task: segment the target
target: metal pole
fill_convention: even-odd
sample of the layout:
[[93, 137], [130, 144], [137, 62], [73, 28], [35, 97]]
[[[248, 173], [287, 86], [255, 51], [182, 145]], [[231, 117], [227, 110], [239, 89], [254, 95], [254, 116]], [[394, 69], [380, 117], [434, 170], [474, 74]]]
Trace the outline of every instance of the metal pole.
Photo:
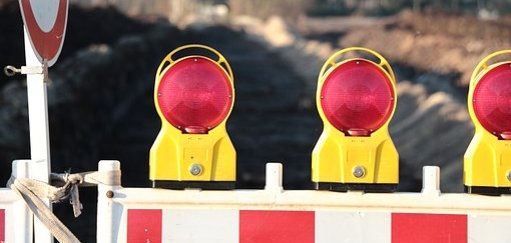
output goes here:
[[[45, 80], [45, 74], [27, 74], [27, 88], [28, 104], [29, 120], [30, 138], [31, 164], [30, 178], [45, 182], [49, 182], [50, 164], [49, 132], [48, 123], [47, 93]], [[41, 222], [36, 218], [34, 218], [34, 234], [36, 243], [53, 243], [53, 238], [51, 234]], [[37, 66], [41, 66], [30, 43], [28, 34], [25, 27], [24, 39], [25, 43], [25, 54], [27, 67]], [[51, 209], [51, 205], [47, 199], [45, 202]], [[46, 69], [42, 69], [46, 72]]]

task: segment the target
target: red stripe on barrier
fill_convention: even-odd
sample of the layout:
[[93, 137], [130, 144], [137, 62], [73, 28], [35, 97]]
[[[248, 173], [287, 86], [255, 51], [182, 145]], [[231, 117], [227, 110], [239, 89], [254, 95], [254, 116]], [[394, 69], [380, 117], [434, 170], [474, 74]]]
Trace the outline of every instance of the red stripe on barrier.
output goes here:
[[287, 243], [291, 242], [296, 243], [314, 243], [315, 219], [314, 211], [269, 211], [247, 210], [240, 210], [240, 243]]
[[127, 228], [127, 242], [130, 243], [148, 242], [155, 243], [162, 243], [162, 210], [136, 209], [128, 209]]
[[0, 242], [4, 242], [5, 240], [5, 211], [4, 209], [0, 209]]
[[411, 242], [418, 243], [467, 243], [467, 215], [437, 214], [423, 214], [401, 213], [392, 213], [392, 243], [407, 243]]

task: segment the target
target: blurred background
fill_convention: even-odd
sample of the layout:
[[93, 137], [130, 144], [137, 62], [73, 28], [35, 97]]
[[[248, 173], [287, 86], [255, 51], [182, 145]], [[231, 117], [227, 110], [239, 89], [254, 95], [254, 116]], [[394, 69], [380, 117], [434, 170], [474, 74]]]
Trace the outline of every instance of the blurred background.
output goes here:
[[[310, 154], [322, 130], [322, 124], [316, 111], [315, 98], [317, 75], [326, 58], [341, 48], [359, 46], [371, 48], [385, 56], [393, 67], [398, 79], [398, 105], [389, 129], [400, 155], [400, 191], [420, 191], [422, 165], [437, 165], [441, 167], [443, 192], [462, 192], [462, 157], [474, 133], [466, 107], [469, 77], [474, 66], [484, 57], [494, 51], [511, 48], [511, 0], [293, 0], [71, 0], [66, 37], [60, 58], [50, 70], [48, 87], [52, 172], [79, 172], [97, 169], [97, 162], [102, 159], [116, 159], [121, 161], [123, 187], [149, 187], [148, 172], [148, 152], [160, 128], [160, 122], [153, 104], [154, 75], [158, 64], [167, 53], [183, 44], [198, 43], [209, 45], [220, 51], [230, 62], [235, 75], [236, 103], [226, 127], [238, 152], [238, 188], [264, 188], [264, 166], [267, 161], [284, 163], [284, 188], [289, 189], [311, 189], [310, 174]], [[8, 77], [1, 73], [0, 81], [0, 182], [8, 182], [12, 160], [30, 157], [26, 87], [24, 76]], [[0, 0], [0, 66], [24, 66], [23, 27], [17, 0]], [[81, 189], [81, 199], [84, 205], [83, 215], [74, 220], [71, 208], [67, 203], [55, 204], [55, 211], [83, 242], [95, 242], [96, 188]]]

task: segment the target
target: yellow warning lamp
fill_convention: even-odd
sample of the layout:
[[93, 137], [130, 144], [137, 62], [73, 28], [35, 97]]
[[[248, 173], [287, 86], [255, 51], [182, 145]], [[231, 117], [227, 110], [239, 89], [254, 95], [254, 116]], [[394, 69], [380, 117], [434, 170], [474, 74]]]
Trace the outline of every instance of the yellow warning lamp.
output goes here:
[[[162, 121], [162, 127], [150, 151], [150, 178], [153, 182], [153, 187], [158, 187], [174, 189], [192, 188], [211, 189], [234, 189], [236, 177], [236, 152], [226, 130], [226, 121], [232, 110], [234, 102], [234, 93], [233, 73], [227, 61], [219, 52], [208, 46], [193, 44], [177, 48], [166, 56], [161, 63], [156, 74], [154, 94], [154, 100], [157, 112]], [[177, 54], [190, 53], [209, 53], [211, 57], [203, 55], [189, 55], [176, 59]]]
[[[365, 48], [351, 47], [337, 52], [327, 59], [319, 74], [316, 98], [317, 107], [324, 124], [324, 129], [312, 153], [312, 180], [315, 184], [317, 189], [339, 191], [353, 190], [376, 191], [394, 191], [399, 181], [399, 160], [397, 151], [388, 132], [388, 126], [395, 110], [397, 100], [396, 81], [392, 68], [385, 58], [376, 52]], [[362, 58], [342, 58], [349, 52], [353, 54], [368, 54], [376, 58], [376, 62]]]
[[470, 193], [495, 194], [507, 194], [511, 193], [511, 61], [494, 62], [493, 64], [489, 64], [490, 60], [502, 55], [506, 55], [511, 56], [511, 50], [504, 50], [493, 53], [485, 58], [477, 65], [472, 74], [470, 82], [468, 97], [468, 108], [471, 119], [475, 127], [475, 134], [464, 156], [464, 183], [466, 191]]

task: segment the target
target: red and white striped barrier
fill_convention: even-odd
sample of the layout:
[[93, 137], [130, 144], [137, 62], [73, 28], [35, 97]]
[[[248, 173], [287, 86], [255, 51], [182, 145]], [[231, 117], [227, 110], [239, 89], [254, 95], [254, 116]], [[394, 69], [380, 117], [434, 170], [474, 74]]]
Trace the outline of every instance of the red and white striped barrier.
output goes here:
[[511, 222], [511, 216], [485, 215], [400, 213], [379, 212], [317, 211], [245, 210], [177, 209], [127, 209], [126, 242], [195, 242], [286, 243], [293, 242], [312, 243], [347, 242], [345, 243], [370, 242], [406, 243], [430, 243], [503, 242], [511, 242], [511, 233], [508, 229]]
[[[323, 191], [284, 191], [281, 185], [281, 164], [270, 164], [267, 168], [267, 187], [263, 190], [242, 190], [224, 191], [176, 190], [129, 188], [123, 188], [117, 185], [107, 186], [99, 185], [98, 214], [98, 242], [212, 242], [267, 243], [296, 242], [300, 243], [361, 242], [415, 243], [430, 242], [440, 243], [483, 242], [511, 242], [511, 231], [507, 230], [511, 224], [511, 196], [494, 197], [468, 194], [441, 194], [438, 187], [439, 170], [430, 168], [425, 170], [424, 188], [422, 193], [373, 193], [351, 192], [344, 193]], [[103, 160], [103, 167], [119, 169], [118, 163]]]
[[[32, 242], [33, 230], [33, 218], [22, 198], [10, 189], [6, 188], [0, 188], [0, 243], [28, 243]], [[13, 175], [19, 178], [26, 177], [28, 176], [28, 163], [31, 161], [25, 160], [18, 160], [13, 162]]]

